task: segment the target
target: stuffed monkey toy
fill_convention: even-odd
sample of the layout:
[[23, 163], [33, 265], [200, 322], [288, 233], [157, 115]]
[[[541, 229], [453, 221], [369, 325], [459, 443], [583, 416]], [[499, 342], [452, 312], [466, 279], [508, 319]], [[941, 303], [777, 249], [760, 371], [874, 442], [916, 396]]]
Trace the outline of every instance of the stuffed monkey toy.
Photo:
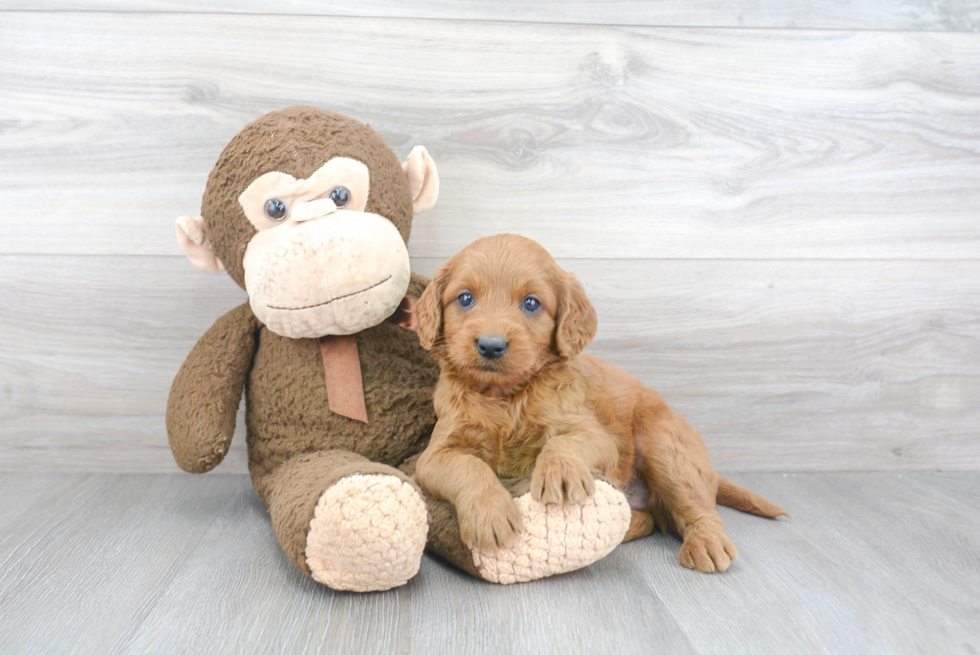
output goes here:
[[480, 578], [503, 583], [529, 580], [582, 567], [606, 555], [621, 541], [631, 520], [625, 495], [602, 482], [594, 498], [583, 506], [545, 506], [530, 500], [525, 480], [508, 482], [524, 514], [525, 530], [517, 545], [508, 550], [480, 551], [463, 544], [452, 505], [424, 497], [411, 478], [415, 459], [425, 447], [436, 420], [431, 399], [439, 371], [413, 330], [412, 306], [429, 282], [411, 272], [407, 245], [413, 216], [435, 205], [440, 185], [435, 165], [424, 148], [415, 147], [404, 164], [373, 130], [351, 118], [309, 107], [294, 107], [267, 114], [244, 128], [223, 151], [209, 177], [199, 216], [177, 219], [177, 241], [194, 265], [205, 271], [224, 271], [248, 293], [248, 302], [222, 316], [199, 340], [176, 375], [169, 397], [166, 420], [172, 453], [182, 469], [201, 474], [217, 466], [228, 451], [240, 398], [245, 393], [249, 470], [256, 492], [269, 508], [272, 527], [288, 559], [312, 579], [337, 590], [378, 591], [404, 584], [418, 572], [425, 544], [456, 566]]

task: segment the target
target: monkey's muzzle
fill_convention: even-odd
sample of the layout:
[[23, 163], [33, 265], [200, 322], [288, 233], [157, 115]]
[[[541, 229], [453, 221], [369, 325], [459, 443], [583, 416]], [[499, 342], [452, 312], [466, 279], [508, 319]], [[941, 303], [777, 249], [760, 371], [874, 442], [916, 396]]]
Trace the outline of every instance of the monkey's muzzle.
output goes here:
[[316, 338], [321, 336], [352, 334], [381, 323], [395, 311], [404, 297], [410, 278], [410, 264], [407, 248], [397, 229], [389, 220], [376, 214], [341, 210], [317, 219], [287, 224], [258, 233], [249, 244], [243, 260], [246, 287], [255, 316], [275, 333], [292, 338]]

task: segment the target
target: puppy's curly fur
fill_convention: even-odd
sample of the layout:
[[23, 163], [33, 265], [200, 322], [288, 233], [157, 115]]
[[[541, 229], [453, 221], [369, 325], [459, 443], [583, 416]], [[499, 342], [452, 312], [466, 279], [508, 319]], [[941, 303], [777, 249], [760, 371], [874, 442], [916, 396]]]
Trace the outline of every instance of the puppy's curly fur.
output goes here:
[[427, 492], [456, 506], [463, 540], [472, 547], [511, 547], [522, 527], [519, 510], [497, 477], [530, 477], [532, 498], [545, 503], [580, 503], [594, 493], [594, 474], [606, 476], [622, 488], [646, 486], [650, 494], [644, 510], [635, 510], [627, 540], [651, 533], [655, 525], [682, 535], [681, 564], [704, 572], [725, 571], [738, 552], [726, 534], [715, 502], [770, 518], [785, 514], [780, 508], [714, 472], [701, 436], [655, 392], [613, 364], [580, 353], [592, 341], [597, 325], [596, 313], [578, 280], [560, 268], [543, 247], [529, 239], [514, 235], [498, 235], [476, 241], [444, 264], [415, 308], [421, 345], [431, 350], [443, 370], [434, 396], [438, 421], [430, 443], [417, 464], [416, 480]]

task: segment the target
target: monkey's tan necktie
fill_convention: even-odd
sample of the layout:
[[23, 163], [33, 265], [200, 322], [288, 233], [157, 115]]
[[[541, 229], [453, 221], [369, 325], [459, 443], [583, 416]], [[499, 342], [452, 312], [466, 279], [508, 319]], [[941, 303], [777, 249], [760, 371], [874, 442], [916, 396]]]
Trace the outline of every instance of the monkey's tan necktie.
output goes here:
[[[354, 335], [342, 336], [328, 335], [319, 339], [328, 397], [328, 406], [333, 413], [366, 423], [368, 422], [361, 369], [356, 339]], [[414, 311], [416, 300], [406, 296], [388, 321], [408, 330], [417, 331], [417, 326]]]
[[354, 335], [340, 336], [330, 335], [322, 337], [319, 340], [327, 390], [329, 408], [332, 412], [361, 422], [368, 423], [361, 370], [356, 339]]

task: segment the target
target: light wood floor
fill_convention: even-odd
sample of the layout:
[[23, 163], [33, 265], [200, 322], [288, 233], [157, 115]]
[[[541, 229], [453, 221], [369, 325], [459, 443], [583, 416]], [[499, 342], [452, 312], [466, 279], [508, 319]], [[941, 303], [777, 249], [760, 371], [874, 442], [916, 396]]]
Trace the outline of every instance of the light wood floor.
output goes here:
[[797, 474], [755, 473], [730, 476], [779, 503], [794, 515], [792, 520], [769, 521], [723, 509], [729, 532], [743, 555], [727, 574], [706, 576], [679, 567], [677, 540], [656, 535], [624, 546], [588, 569], [543, 581], [506, 587], [476, 581], [427, 555], [418, 576], [400, 590], [362, 595], [333, 592], [306, 579], [287, 562], [271, 533], [265, 510], [244, 475], [4, 474], [0, 482], [0, 650], [5, 653], [536, 653], [976, 653], [980, 646], [980, 473], [860, 473]]

